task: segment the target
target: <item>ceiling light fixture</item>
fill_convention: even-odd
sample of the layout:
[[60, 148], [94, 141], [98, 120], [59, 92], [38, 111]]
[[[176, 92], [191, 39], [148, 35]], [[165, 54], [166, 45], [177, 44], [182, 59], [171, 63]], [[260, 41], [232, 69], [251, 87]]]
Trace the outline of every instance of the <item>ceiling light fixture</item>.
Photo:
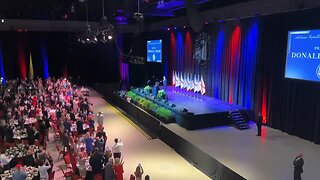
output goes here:
[[93, 30], [91, 28], [88, 21], [88, 0], [86, 0], [86, 26], [84, 31], [80, 34], [78, 38], [78, 42], [82, 43], [83, 44], [97, 43], [98, 41], [97, 37], [96, 36], [96, 32]]
[[[99, 26], [97, 32], [96, 31], [96, 36], [100, 42], [105, 43], [108, 41], [106, 40], [111, 40], [113, 35], [114, 33], [114, 26], [110, 23], [109, 22], [107, 18], [104, 13], [104, 0], [101, 0], [102, 4], [102, 16], [99, 22]], [[109, 38], [110, 36], [111, 38]]]

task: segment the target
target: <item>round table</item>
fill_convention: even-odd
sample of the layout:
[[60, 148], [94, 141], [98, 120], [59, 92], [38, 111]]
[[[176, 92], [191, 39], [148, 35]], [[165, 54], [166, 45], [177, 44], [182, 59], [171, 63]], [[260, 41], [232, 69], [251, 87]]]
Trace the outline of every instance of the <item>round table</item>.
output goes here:
[[[25, 167], [21, 167], [21, 171], [25, 172], [27, 173], [27, 177], [26, 180], [30, 180], [34, 179], [39, 176], [39, 173], [38, 168], [33, 167], [29, 166], [23, 166]], [[13, 174], [16, 170], [17, 169], [13, 168], [12, 169], [4, 171], [4, 173], [0, 175], [1, 179], [2, 180], [11, 180], [13, 176]]]
[[[17, 146], [8, 148], [7, 150], [6, 148], [5, 155], [10, 158], [16, 157], [17, 158], [21, 158], [26, 156], [27, 151], [25, 147], [27, 146], [23, 144], [18, 144]], [[38, 153], [39, 151], [39, 147], [34, 145], [30, 145], [29, 148], [30, 149], [32, 148], [34, 151], [34, 153]]]

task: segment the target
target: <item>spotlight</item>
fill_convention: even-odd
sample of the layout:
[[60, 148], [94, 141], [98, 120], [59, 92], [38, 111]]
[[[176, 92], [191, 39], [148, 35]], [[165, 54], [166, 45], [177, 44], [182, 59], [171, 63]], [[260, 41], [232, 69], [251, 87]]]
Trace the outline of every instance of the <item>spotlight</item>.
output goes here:
[[170, 31], [170, 28], [168, 26], [167, 30]]
[[186, 27], [187, 26], [183, 26], [184, 30]]
[[175, 31], [177, 28], [178, 27], [174, 27]]
[[108, 37], [109, 41], [110, 40], [113, 38], [110, 34]]
[[3, 19], [1, 19], [1, 23], [4, 23], [6, 21]]

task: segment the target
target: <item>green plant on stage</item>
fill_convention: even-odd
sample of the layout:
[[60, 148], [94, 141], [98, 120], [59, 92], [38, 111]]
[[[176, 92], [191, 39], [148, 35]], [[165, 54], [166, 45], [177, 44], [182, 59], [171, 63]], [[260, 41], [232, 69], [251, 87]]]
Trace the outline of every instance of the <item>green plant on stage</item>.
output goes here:
[[131, 91], [128, 91], [127, 93], [127, 97], [132, 98], [130, 99], [134, 102], [138, 102], [140, 98], [140, 96], [139, 96], [135, 93]]
[[161, 107], [157, 104], [131, 91], [129, 91], [127, 92], [127, 96], [129, 99], [130, 97], [132, 101], [137, 103], [138, 105], [146, 110], [149, 110], [156, 113], [156, 115], [162, 118], [167, 121], [173, 118], [173, 116], [172, 111], [163, 107]]
[[149, 107], [149, 111], [150, 110], [154, 112], [156, 112], [159, 107], [156, 103], [150, 103]]
[[172, 112], [169, 110], [165, 108], [161, 107], [159, 109], [158, 107], [157, 114], [157, 115], [165, 119], [165, 120], [169, 120], [169, 119], [173, 118]]

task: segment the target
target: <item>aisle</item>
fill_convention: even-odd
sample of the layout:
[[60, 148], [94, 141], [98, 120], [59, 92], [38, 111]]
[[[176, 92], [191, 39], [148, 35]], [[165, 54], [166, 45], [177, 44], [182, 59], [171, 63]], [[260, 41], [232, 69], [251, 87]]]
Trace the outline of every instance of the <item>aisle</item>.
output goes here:
[[199, 180], [210, 179], [205, 175], [180, 156], [173, 150], [159, 139], [148, 140], [146, 136], [141, 133], [116, 109], [102, 99], [100, 95], [96, 91], [91, 91], [90, 94], [91, 95], [90, 100], [94, 105], [94, 112], [96, 113], [100, 111], [105, 115], [104, 126], [108, 136], [107, 145], [111, 148], [113, 144], [113, 138], [121, 138], [124, 144], [123, 153], [125, 163], [124, 166], [124, 175], [125, 179], [129, 179], [130, 175], [134, 172], [137, 165], [141, 163], [144, 169], [144, 175], [149, 174], [152, 180], [192, 180], [194, 179]]

